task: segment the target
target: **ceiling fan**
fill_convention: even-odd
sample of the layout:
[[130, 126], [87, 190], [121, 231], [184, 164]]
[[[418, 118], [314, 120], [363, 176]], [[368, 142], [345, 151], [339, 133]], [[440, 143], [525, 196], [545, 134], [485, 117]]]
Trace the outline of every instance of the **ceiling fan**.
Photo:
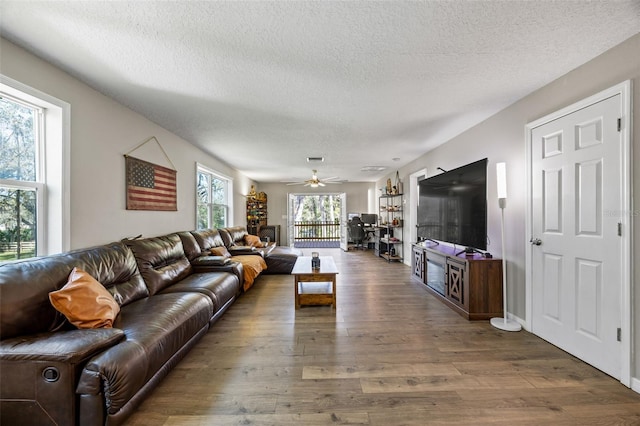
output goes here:
[[311, 179], [307, 180], [287, 183], [287, 185], [300, 185], [309, 186], [314, 188], [319, 187], [323, 187], [327, 184], [341, 184], [341, 181], [336, 181], [337, 177], [332, 177], [321, 179], [318, 178], [317, 174], [317, 170], [312, 170], [312, 175]]

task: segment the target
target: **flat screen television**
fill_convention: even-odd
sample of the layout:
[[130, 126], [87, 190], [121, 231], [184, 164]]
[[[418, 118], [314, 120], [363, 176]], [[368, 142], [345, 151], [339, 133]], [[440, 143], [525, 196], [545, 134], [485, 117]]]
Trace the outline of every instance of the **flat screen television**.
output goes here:
[[488, 160], [484, 159], [419, 181], [419, 195], [417, 217], [417, 234], [419, 241], [427, 239], [451, 243], [462, 247], [483, 250], [487, 250], [487, 222], [486, 177]]

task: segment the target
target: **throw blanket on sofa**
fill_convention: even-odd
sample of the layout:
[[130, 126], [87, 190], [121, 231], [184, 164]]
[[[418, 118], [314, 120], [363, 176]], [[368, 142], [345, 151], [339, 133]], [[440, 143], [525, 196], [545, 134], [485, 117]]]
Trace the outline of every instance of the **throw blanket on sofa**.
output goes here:
[[243, 265], [244, 277], [244, 291], [248, 290], [252, 286], [255, 279], [263, 270], [268, 269], [265, 260], [259, 255], [238, 255], [232, 257], [232, 260], [239, 262]]

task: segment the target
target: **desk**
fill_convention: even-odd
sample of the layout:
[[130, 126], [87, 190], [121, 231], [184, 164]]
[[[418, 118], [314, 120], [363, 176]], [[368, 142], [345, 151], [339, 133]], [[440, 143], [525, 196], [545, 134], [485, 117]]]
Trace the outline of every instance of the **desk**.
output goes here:
[[370, 241], [372, 236], [375, 236], [375, 228], [372, 226], [366, 226], [368, 227], [364, 227], [365, 235], [365, 241]]
[[290, 275], [294, 275], [295, 298], [295, 308], [298, 309], [303, 305], [331, 305], [335, 310], [336, 306], [336, 277], [338, 270], [332, 257], [328, 256], [320, 256], [320, 270], [313, 270], [311, 267], [311, 256], [299, 256]]

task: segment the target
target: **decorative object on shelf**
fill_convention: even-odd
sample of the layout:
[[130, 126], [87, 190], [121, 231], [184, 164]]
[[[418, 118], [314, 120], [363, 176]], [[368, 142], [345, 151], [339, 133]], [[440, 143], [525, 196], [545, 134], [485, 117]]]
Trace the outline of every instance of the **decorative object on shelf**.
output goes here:
[[[125, 154], [126, 186], [126, 210], [177, 211], [177, 173], [173, 164], [156, 138], [152, 136]], [[165, 167], [136, 158], [128, 155], [154, 140], [173, 169]]]
[[399, 171], [397, 171], [396, 174], [395, 189], [396, 187], [396, 194], [402, 194], [403, 192], [403, 185], [400, 179], [399, 175]]
[[392, 194], [393, 188], [391, 183], [391, 179], [389, 178], [387, 179], [386, 188], [386, 194], [388, 195]]
[[254, 185], [251, 185], [250, 191], [249, 192], [247, 196], [247, 198], [254, 199], [258, 198], [257, 197], [257, 193]]
[[521, 326], [518, 322], [508, 319], [507, 312], [507, 276], [505, 252], [504, 210], [506, 206], [507, 191], [506, 184], [506, 163], [496, 163], [497, 185], [497, 191], [499, 206], [501, 210], [501, 227], [502, 249], [502, 272], [503, 278], [502, 282], [503, 290], [503, 318], [495, 317], [490, 320], [492, 326], [501, 330], [508, 331], [521, 331]]

